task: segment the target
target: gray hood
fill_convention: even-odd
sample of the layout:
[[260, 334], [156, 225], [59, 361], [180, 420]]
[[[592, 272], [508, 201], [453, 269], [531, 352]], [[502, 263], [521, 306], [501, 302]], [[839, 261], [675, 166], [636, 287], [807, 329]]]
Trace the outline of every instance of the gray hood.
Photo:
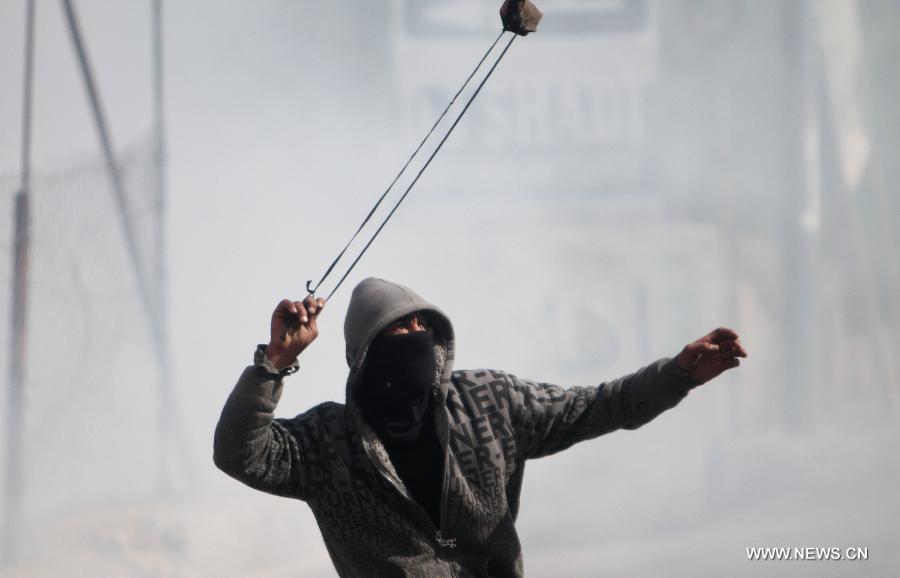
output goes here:
[[369, 277], [360, 282], [353, 290], [344, 325], [344, 333], [346, 345], [346, 358], [350, 371], [348, 382], [348, 394], [352, 385], [361, 373], [369, 346], [374, 339], [393, 322], [416, 311], [424, 312], [435, 333], [436, 355], [438, 359], [436, 380], [444, 393], [451, 374], [454, 349], [454, 335], [452, 325], [447, 317], [439, 308], [425, 300], [415, 292], [405, 286], [381, 279]]

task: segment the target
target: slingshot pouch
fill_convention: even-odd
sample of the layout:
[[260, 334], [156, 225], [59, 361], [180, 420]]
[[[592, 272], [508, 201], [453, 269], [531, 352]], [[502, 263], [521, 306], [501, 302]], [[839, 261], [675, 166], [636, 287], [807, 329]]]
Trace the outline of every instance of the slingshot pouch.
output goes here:
[[531, 32], [535, 32], [538, 24], [543, 15], [537, 7], [529, 0], [505, 0], [500, 9], [500, 14], [503, 25], [503, 29], [524, 36]]

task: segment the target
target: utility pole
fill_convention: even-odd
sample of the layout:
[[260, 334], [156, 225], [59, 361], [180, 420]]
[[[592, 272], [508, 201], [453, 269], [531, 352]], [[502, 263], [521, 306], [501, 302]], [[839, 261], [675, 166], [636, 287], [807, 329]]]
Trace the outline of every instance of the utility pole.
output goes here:
[[30, 244], [30, 171], [34, 44], [35, 0], [27, 0], [26, 13], [25, 50], [20, 180], [20, 186], [15, 199], [14, 246], [14, 267], [12, 284], [9, 386], [6, 435], [6, 465], [2, 558], [5, 563], [15, 562], [19, 547], [19, 537], [22, 531], [22, 509], [24, 493], [23, 474], [23, 427], [26, 345], [27, 300]]
[[131, 215], [120, 168], [116, 160], [111, 139], [90, 63], [86, 51], [72, 0], [62, 0], [65, 15], [84, 81], [111, 184], [117, 206], [129, 256], [136, 274], [141, 301], [151, 327], [154, 327], [154, 300], [151, 292], [147, 270], [139, 251]]
[[73, 0], [62, 0], [69, 29], [84, 81], [117, 207], [129, 257], [136, 276], [140, 299], [151, 334], [158, 370], [159, 382], [160, 474], [160, 488], [165, 492], [170, 484], [169, 461], [171, 450], [180, 451], [175, 442], [180, 421], [177, 417], [167, 336], [166, 309], [165, 240], [165, 196], [162, 52], [162, 0], [153, 0], [152, 11], [154, 137], [154, 161], [156, 165], [156, 187], [154, 193], [157, 206], [156, 261], [151, 263], [139, 250], [129, 205], [120, 168], [115, 157], [114, 149], [99, 94], [78, 22]]
[[167, 205], [164, 98], [162, 10], [162, 0], [152, 0], [152, 24], [154, 142], [156, 221], [154, 279], [156, 284], [154, 293], [155, 301], [154, 337], [158, 354], [158, 389], [159, 395], [158, 420], [160, 447], [160, 458], [159, 487], [165, 492], [170, 491], [171, 478], [169, 461], [173, 451], [177, 451], [175, 434], [178, 423], [168, 335], [168, 289], [166, 228]]

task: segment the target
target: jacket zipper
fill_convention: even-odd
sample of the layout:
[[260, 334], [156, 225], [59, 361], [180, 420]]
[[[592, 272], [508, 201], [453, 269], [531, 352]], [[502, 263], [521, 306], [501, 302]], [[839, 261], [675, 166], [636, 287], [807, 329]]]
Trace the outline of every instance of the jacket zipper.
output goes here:
[[403, 496], [411, 501], [414, 501], [411, 496], [398, 485], [388, 471], [387, 472], [380, 460], [375, 458], [372, 454], [368, 442], [364, 442], [364, 447], [368, 457], [375, 465], [381, 475]]
[[[432, 520], [427, 513], [418, 503], [393, 480], [391, 475], [385, 469], [382, 463], [372, 455], [369, 444], [364, 441], [363, 444], [364, 450], [369, 459], [376, 464], [376, 467], [379, 472], [401, 495], [415, 504], [422, 512], [428, 520]], [[456, 548], [456, 538], [444, 538], [440, 529], [436, 529], [435, 539], [441, 547]], [[446, 491], [442, 500], [441, 523], [443, 525], [445, 516], [444, 511], [446, 504]], [[458, 573], [451, 563], [445, 562], [454, 576], [459, 577]], [[449, 446], [449, 430], [448, 428], [447, 439]], [[445, 461], [444, 472], [446, 472], [446, 454]]]
[[[443, 530], [446, 526], [446, 512], [449, 489], [447, 481], [447, 464], [449, 460], [449, 450], [450, 434], [446, 411], [441, 411], [442, 423], [446, 432], [445, 442], [443, 450], [444, 458], [442, 469], [442, 490], [439, 525], [436, 529], [435, 539], [440, 546], [452, 549], [457, 548], [456, 538], [443, 536]], [[404, 497], [420, 508], [427, 518], [431, 520], [424, 508], [413, 499], [411, 495], [400, 486], [396, 482], [380, 461], [373, 456], [368, 443], [364, 443], [364, 448], [368, 457], [375, 465], [381, 475]], [[434, 388], [433, 392], [436, 399], [440, 399], [438, 390]]]
[[[447, 505], [449, 486], [447, 478], [447, 470], [449, 459], [449, 453], [450, 433], [445, 404], [442, 404], [441, 412], [442, 424], [446, 433], [444, 446], [442, 447], [444, 458], [442, 468], [442, 486], [440, 510], [440, 520], [439, 527], [436, 533], [436, 540], [441, 546], [453, 549], [457, 548], [456, 538], [452, 537], [446, 537], [442, 534], [446, 527]], [[440, 396], [439, 391], [435, 388], [434, 393], [435, 400], [440, 402]]]

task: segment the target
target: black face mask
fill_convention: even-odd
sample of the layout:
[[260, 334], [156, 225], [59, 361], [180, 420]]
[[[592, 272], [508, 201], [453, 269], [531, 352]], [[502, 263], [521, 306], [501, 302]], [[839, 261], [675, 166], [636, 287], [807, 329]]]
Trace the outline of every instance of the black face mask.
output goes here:
[[430, 392], [435, 379], [434, 332], [429, 327], [426, 331], [403, 334], [379, 336], [368, 349], [363, 376], [354, 386], [354, 395], [366, 420], [386, 443], [410, 444], [419, 436], [430, 402]]

